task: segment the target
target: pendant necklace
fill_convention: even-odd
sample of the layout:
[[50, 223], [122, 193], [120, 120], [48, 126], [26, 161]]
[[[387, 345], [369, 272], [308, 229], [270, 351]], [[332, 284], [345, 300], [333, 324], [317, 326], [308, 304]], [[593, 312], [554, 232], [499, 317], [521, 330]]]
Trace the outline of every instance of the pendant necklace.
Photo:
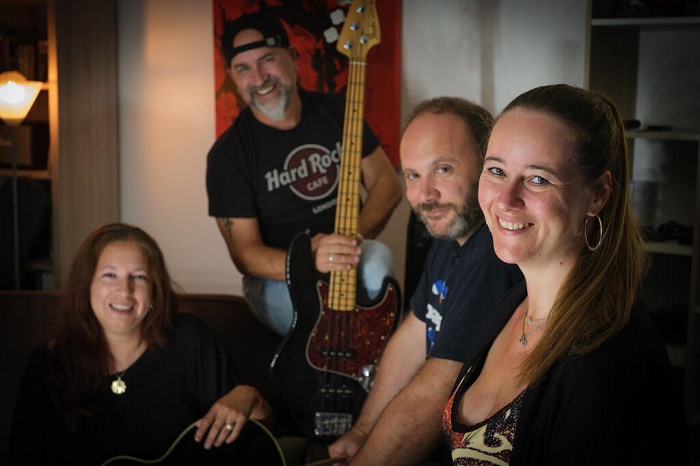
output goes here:
[[[519, 341], [525, 348], [527, 345], [527, 341], [526, 337], [538, 330], [547, 322], [547, 318], [533, 319], [528, 316], [529, 310], [529, 304], [526, 309], [525, 315], [523, 319], [522, 328], [522, 333]], [[536, 327], [532, 329], [527, 332], [525, 330], [525, 325], [530, 325], [534, 322], [538, 322], [541, 321]]]
[[[130, 365], [120, 373], [115, 374], [116, 379], [112, 381], [111, 386], [111, 391], [116, 395], [121, 395], [126, 392], [127, 386], [123, 378], [124, 375], [130, 366]], [[133, 360], [141, 347], [141, 342], [137, 347], [132, 356]]]
[[116, 395], [120, 395], [126, 392], [126, 384], [122, 378], [126, 371], [126, 369], [119, 374], [116, 374], [117, 379], [112, 381], [111, 386], [112, 392]]

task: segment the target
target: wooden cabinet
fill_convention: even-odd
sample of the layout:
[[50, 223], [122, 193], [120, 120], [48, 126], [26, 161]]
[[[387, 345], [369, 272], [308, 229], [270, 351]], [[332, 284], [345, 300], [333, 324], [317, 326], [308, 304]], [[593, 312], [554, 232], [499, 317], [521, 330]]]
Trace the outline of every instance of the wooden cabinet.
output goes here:
[[45, 170], [21, 172], [21, 176], [42, 178], [50, 182], [52, 206], [52, 259], [50, 288], [60, 287], [65, 279], [73, 256], [80, 243], [91, 229], [103, 223], [119, 220], [118, 103], [117, 74], [117, 8], [115, 0], [0, 0], [0, 16], [7, 28], [38, 31], [39, 42], [44, 30], [47, 53], [46, 87], [42, 93], [44, 101], [40, 110], [49, 125], [49, 146], [48, 163]]
[[587, 87], [605, 92], [615, 101], [628, 125], [628, 141], [632, 158], [632, 196], [636, 210], [646, 229], [652, 266], [641, 293], [642, 298], [649, 306], [666, 341], [672, 361], [682, 373], [686, 410], [690, 422], [700, 424], [700, 230], [700, 36], [700, 16], [649, 17], [620, 17], [610, 6], [615, 2], [593, 1], [590, 9], [587, 63]]

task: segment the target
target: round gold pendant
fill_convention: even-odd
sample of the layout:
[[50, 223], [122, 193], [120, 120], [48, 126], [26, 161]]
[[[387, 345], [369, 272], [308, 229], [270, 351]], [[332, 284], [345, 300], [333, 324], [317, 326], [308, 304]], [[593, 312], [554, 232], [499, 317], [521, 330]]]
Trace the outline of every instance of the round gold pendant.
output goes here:
[[126, 386], [125, 382], [121, 379], [119, 378], [113, 381], [112, 380], [111, 388], [112, 392], [117, 395], [120, 395], [126, 392]]

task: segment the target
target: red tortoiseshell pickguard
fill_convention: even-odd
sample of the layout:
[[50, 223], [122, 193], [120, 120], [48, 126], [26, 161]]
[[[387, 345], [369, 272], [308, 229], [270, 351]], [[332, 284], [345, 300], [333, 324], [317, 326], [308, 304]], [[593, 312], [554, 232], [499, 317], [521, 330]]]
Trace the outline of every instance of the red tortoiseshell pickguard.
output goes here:
[[352, 311], [338, 311], [328, 308], [328, 299], [329, 285], [322, 281], [317, 281], [317, 291], [322, 310], [308, 341], [306, 351], [309, 364], [319, 370], [334, 372], [356, 378], [364, 365], [377, 363], [379, 358], [393, 327], [397, 309], [397, 291], [393, 285], [388, 286], [380, 300], [372, 307], [355, 306]]

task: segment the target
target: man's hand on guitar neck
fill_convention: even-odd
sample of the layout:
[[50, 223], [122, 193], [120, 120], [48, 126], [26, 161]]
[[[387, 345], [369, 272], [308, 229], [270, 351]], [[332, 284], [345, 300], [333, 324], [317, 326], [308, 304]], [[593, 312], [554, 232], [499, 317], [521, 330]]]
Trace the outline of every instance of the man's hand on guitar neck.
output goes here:
[[353, 238], [336, 233], [330, 234], [319, 233], [312, 237], [311, 244], [316, 269], [322, 273], [327, 273], [333, 271], [338, 271], [349, 270], [360, 262], [361, 247], [359, 245], [363, 238]]

